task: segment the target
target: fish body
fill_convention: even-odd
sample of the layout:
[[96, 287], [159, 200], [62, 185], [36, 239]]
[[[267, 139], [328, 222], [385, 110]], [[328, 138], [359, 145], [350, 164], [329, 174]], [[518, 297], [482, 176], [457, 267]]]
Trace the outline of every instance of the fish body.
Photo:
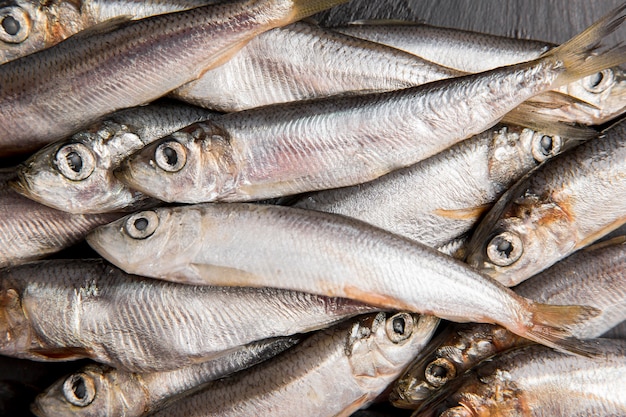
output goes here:
[[[465, 264], [409, 239], [397, 236], [358, 220], [327, 213], [279, 206], [240, 203], [236, 204], [207, 204], [156, 209], [137, 213], [95, 230], [86, 238], [90, 245], [106, 259], [128, 272], [191, 284], [268, 287], [277, 287], [330, 296], [346, 297], [382, 308], [413, 311], [461, 322], [471, 321], [501, 324], [517, 334], [555, 346], [562, 342], [558, 336], [560, 325], [551, 320], [577, 321], [583, 316], [595, 313], [584, 308], [544, 306], [531, 303], [487, 277], [476, 272]], [[558, 317], [542, 317], [544, 309], [560, 311]]]
[[[557, 304], [573, 303], [595, 307], [601, 313], [569, 328], [575, 336], [582, 339], [590, 339], [598, 337], [626, 320], [626, 245], [620, 242], [577, 252], [548, 269], [515, 287], [516, 293], [538, 302]], [[438, 390], [454, 382], [456, 378], [482, 361], [515, 347], [526, 345], [528, 341], [498, 326], [482, 324], [451, 325], [438, 340], [432, 342], [398, 380], [390, 397], [396, 406], [416, 408]]]
[[626, 124], [622, 122], [608, 130], [604, 136], [588, 142], [549, 161], [522, 179], [503, 195], [477, 227], [468, 248], [468, 262], [507, 286], [514, 286], [575, 251], [593, 242], [626, 222]]
[[95, 26], [51, 47], [0, 66], [0, 83], [3, 87], [0, 97], [0, 107], [10, 110], [0, 113], [0, 154], [24, 153], [69, 135], [114, 111], [147, 103], [200, 76], [209, 69], [223, 63], [248, 41], [265, 30], [287, 24], [345, 0], [316, 0], [312, 2], [301, 0], [240, 0], [216, 5], [209, 5], [175, 13], [169, 13], [129, 22], [123, 19], [110, 20]]
[[88, 365], [80, 370], [56, 382], [36, 398], [32, 408], [35, 414], [40, 417], [82, 416], [87, 417], [97, 417], [120, 416], [129, 417], [146, 415], [155, 412], [173, 400], [181, 398], [195, 391], [208, 382], [240, 371], [270, 358], [291, 347], [300, 341], [300, 335], [259, 341], [235, 349], [219, 358], [167, 372], [146, 373], [142, 374], [121, 371], [104, 365]]
[[314, 330], [351, 316], [372, 311], [371, 307], [348, 300], [336, 300], [307, 294], [267, 289], [197, 287], [133, 277], [99, 260], [59, 260], [39, 262], [3, 270], [0, 281], [0, 323], [4, 335], [0, 343], [0, 354], [37, 360], [68, 360], [87, 357], [117, 368], [133, 372], [149, 372], [170, 370], [215, 358], [234, 348], [259, 340]]
[[125, 157], [158, 139], [195, 122], [209, 119], [215, 113], [195, 107], [171, 103], [160, 103], [121, 111], [64, 140], [46, 146], [20, 165], [18, 172], [19, 179], [14, 189], [29, 198], [57, 209], [75, 213], [100, 213], [116, 211], [131, 211], [155, 205], [155, 201], [139, 192], [130, 189], [122, 183], [113, 175], [113, 171]]
[[269, 416], [348, 416], [358, 409], [371, 403], [400, 372], [413, 355], [417, 354], [436, 329], [438, 320], [433, 317], [401, 313], [396, 314], [381, 313], [353, 320], [330, 329], [321, 330], [290, 350], [260, 365], [226, 379], [214, 382], [192, 396], [176, 403], [154, 415], [159, 416], [184, 416], [188, 417], [211, 416], [231, 417], [244, 415]]
[[0, 268], [10, 266], [17, 265], [42, 258], [53, 253], [58, 252], [83, 240], [86, 234], [96, 227], [110, 222], [122, 217], [122, 214], [111, 213], [107, 214], [74, 215], [48, 207], [24, 197], [15, 192], [9, 184], [17, 179], [16, 170], [12, 168], [0, 169], [0, 236]]
[[[598, 356], [592, 358], [569, 356], [541, 346], [528, 346], [498, 355], [462, 377], [459, 385], [448, 390], [424, 409], [416, 412], [413, 416], [465, 417], [500, 416], [504, 415], [514, 417], [564, 416], [579, 417], [593, 416], [604, 417], [626, 415], [626, 371], [626, 342], [622, 340], [597, 339]], [[441, 414], [434, 412], [439, 408], [446, 409]]]

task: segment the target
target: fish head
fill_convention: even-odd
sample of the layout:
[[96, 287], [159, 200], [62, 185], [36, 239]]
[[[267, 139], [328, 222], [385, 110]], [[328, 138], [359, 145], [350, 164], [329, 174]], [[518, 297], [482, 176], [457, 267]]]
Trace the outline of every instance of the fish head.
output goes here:
[[167, 136], [137, 152], [125, 160], [114, 173], [118, 178], [132, 188], [151, 196], [167, 202], [176, 202], [195, 203], [214, 200], [221, 155], [214, 145], [214, 141], [206, 136], [204, 129], [192, 125], [187, 128]]
[[33, 338], [33, 330], [28, 320], [22, 307], [21, 298], [17, 288], [13, 288], [6, 279], [0, 287], [0, 354], [4, 354], [10, 356], [20, 357], [22, 353], [27, 352], [31, 347], [31, 341]]
[[0, 9], [0, 64], [31, 54], [61, 41], [82, 28], [83, 24], [80, 10], [82, 1], [78, 0], [73, 0], [46, 2], [39, 0], [14, 0], [6, 2]]
[[588, 125], [601, 125], [622, 114], [626, 111], [626, 73], [621, 67], [613, 67], [588, 76], [577, 81], [561, 87], [559, 91], [563, 92], [582, 101], [580, 104], [574, 104], [573, 111], [580, 112], [586, 117], [584, 119]]
[[181, 210], [175, 207], [141, 211], [95, 229], [85, 238], [91, 247], [110, 262], [127, 272], [145, 276], [158, 277], [175, 277], [177, 269], [187, 267], [200, 247], [196, 242], [200, 242], [201, 224], [199, 211], [192, 209]]
[[88, 130], [75, 134], [68, 140], [50, 144], [39, 151], [18, 167], [17, 171], [18, 179], [12, 186], [20, 193], [29, 198], [51, 207], [73, 213], [101, 213], [131, 208], [146, 198], [140, 193], [129, 189], [113, 175], [113, 168], [129, 153], [143, 146], [140, 138], [125, 126], [110, 122], [105, 122], [93, 126]]
[[393, 314], [381, 312], [375, 315], [368, 316], [353, 325], [346, 347], [353, 373], [361, 385], [366, 386], [376, 383], [377, 378], [392, 382], [399, 374], [430, 340], [440, 320], [432, 316], [414, 314], [403, 312]]
[[147, 404], [146, 394], [141, 388], [137, 376], [132, 373], [118, 371], [108, 366], [92, 364], [85, 367], [81, 370], [57, 381], [44, 392], [38, 395], [31, 407], [33, 413], [39, 417], [66, 416], [99, 417], [133, 415], [141, 415]]

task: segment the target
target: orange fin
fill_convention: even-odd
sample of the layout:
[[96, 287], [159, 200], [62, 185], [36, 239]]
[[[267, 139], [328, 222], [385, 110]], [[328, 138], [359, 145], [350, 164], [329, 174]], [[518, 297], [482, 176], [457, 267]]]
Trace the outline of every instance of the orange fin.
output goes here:
[[39, 348], [31, 349], [30, 353], [40, 357], [45, 360], [56, 361], [78, 360], [79, 359], [90, 358], [92, 355], [92, 351], [86, 348], [80, 347], [62, 347], [58, 348]]
[[492, 204], [488, 203], [479, 206], [459, 209], [436, 209], [433, 213], [439, 216], [455, 220], [476, 220], [484, 214], [488, 210], [491, 208]]

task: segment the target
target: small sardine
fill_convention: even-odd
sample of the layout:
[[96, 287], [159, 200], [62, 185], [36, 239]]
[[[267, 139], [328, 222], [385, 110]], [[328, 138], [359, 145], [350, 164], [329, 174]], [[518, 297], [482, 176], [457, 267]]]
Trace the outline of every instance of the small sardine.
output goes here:
[[120, 19], [110, 20], [73, 36], [47, 49], [0, 65], [0, 108], [4, 109], [0, 114], [0, 155], [24, 153], [68, 136], [102, 117], [115, 111], [151, 102], [178, 87], [201, 76], [204, 72], [224, 62], [256, 35], [272, 28], [288, 24], [314, 13], [347, 0], [239, 0], [231, 2], [200, 7], [181, 12], [164, 14], [134, 21]]
[[130, 372], [147, 372], [166, 371], [216, 358], [234, 348], [259, 340], [315, 330], [354, 315], [373, 311], [371, 307], [346, 299], [333, 299], [308, 294], [270, 289], [200, 287], [176, 284], [130, 276], [100, 260], [56, 260], [33, 263], [3, 270], [0, 276], [0, 354], [35, 360], [67, 360], [87, 358]]
[[[516, 293], [530, 299], [544, 303], [557, 304], [574, 303], [592, 306], [599, 310], [600, 314], [571, 327], [572, 334], [581, 339], [597, 338], [626, 319], [626, 245], [621, 241], [616, 244], [603, 244], [576, 253], [523, 283], [515, 288]], [[397, 407], [416, 408], [438, 390], [450, 383], [454, 383], [454, 379], [483, 360], [517, 346], [521, 346], [530, 343], [498, 326], [482, 324], [452, 325], [428, 347], [396, 382], [390, 398]]]
[[100, 213], [116, 211], [133, 211], [155, 204], [154, 200], [139, 192], [130, 189], [122, 183], [113, 175], [113, 171], [124, 158], [141, 148], [192, 123], [209, 119], [215, 113], [195, 107], [169, 103], [161, 103], [121, 111], [81, 132], [74, 134], [71, 138], [46, 146], [18, 167], [18, 182], [13, 186], [17, 191], [29, 198], [59, 210], [75, 213]]
[[360, 408], [369, 405], [388, 385], [428, 341], [437, 327], [438, 319], [428, 316], [421, 316], [404, 313], [391, 314], [378, 313], [318, 332], [292, 349], [255, 367], [222, 380], [213, 382], [197, 393], [173, 404], [154, 416], [197, 417], [204, 416], [237, 417], [247, 415], [281, 417], [293, 416], [328, 417], [347, 417]]
[[477, 227], [468, 246], [468, 263], [507, 286], [516, 285], [579, 249], [626, 223], [626, 122], [622, 122], [606, 132], [604, 136], [597, 138], [552, 159], [519, 181], [502, 196]]
[[602, 37], [616, 29], [623, 20], [624, 6], [602, 19], [578, 36], [535, 61], [497, 69], [490, 72], [444, 80], [398, 91], [270, 106], [226, 115], [206, 123], [195, 124], [140, 151], [122, 163], [117, 175], [133, 188], [164, 201], [192, 203], [216, 201], [248, 201], [358, 184], [375, 179], [393, 170], [414, 164], [492, 126], [522, 102], [538, 94], [626, 59], [626, 47], [619, 47], [594, 56], [591, 51]]
[[442, 392], [427, 405], [415, 413], [412, 417], [488, 417], [492, 416], [523, 417], [557, 416], [580, 417], [613, 417], [626, 415], [626, 340], [596, 339], [599, 355], [592, 358], [567, 355], [539, 346], [529, 346], [498, 355], [462, 377], [458, 383]]
[[85, 235], [96, 227], [110, 222], [122, 217], [122, 214], [111, 213], [107, 214], [74, 215], [48, 207], [19, 195], [8, 185], [17, 179], [15, 168], [0, 169], [0, 226], [0, 268], [16, 265], [43, 258], [48, 255], [58, 252], [75, 244], [84, 239]]
[[270, 358], [293, 346], [301, 340], [300, 335], [255, 342], [232, 351], [216, 359], [172, 371], [140, 374], [121, 371], [104, 365], [90, 365], [56, 382], [37, 397], [31, 409], [39, 417], [60, 417], [64, 416], [105, 417], [113, 416], [138, 417], [152, 413], [164, 407], [167, 403], [190, 394], [208, 382], [240, 371]]
[[328, 213], [272, 205], [236, 204], [232, 203], [162, 208], [137, 213], [97, 229], [88, 236], [87, 242], [105, 258], [128, 272], [191, 284], [266, 287], [276, 287], [329, 296], [350, 298], [382, 308], [413, 311], [461, 322], [498, 323], [519, 335], [548, 345], [577, 351], [576, 342], [566, 339], [568, 332], [563, 328], [597, 313], [593, 308], [536, 304], [517, 295], [493, 280], [476, 272], [463, 263], [416, 242], [390, 233], [355, 219]]

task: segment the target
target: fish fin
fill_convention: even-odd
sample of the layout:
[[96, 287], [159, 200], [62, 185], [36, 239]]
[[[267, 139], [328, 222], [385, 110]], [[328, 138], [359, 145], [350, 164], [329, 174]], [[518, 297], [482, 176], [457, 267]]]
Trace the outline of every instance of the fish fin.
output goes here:
[[351, 25], [356, 26], [361, 25], [376, 26], [389, 25], [393, 25], [400, 26], [398, 25], [421, 26], [425, 24], [420, 21], [414, 21], [398, 19], [361, 19], [348, 22], [347, 25]]
[[590, 357], [596, 356], [599, 353], [592, 343], [584, 343], [580, 340], [571, 336], [570, 328], [575, 325], [586, 321], [596, 316], [602, 312], [599, 309], [588, 306], [580, 306], [574, 305], [562, 306], [537, 303], [533, 303], [530, 307], [533, 313], [533, 326], [526, 331], [522, 336], [536, 342], [553, 348], [562, 352], [574, 354], [581, 356]]
[[80, 38], [100, 34], [111, 32], [118, 29], [123, 26], [130, 22], [133, 18], [133, 16], [129, 15], [115, 17], [96, 24], [78, 32], [71, 37], [76, 38]]
[[557, 117], [544, 113], [537, 112], [533, 106], [526, 101], [503, 117], [502, 122], [532, 129], [546, 134], [559, 136], [569, 140], [565, 143], [573, 144], [577, 141], [585, 141], [598, 136], [598, 131], [590, 127], [581, 125], [576, 125], [564, 122]]
[[626, 243], [626, 236], [622, 235], [620, 236], [616, 236], [609, 239], [600, 241], [590, 245], [582, 249], [584, 252], [593, 251], [614, 246], [621, 245]]
[[596, 53], [602, 39], [616, 30], [626, 19], [626, 3], [609, 12], [609, 13], [578, 35], [561, 45], [546, 52], [539, 59], [551, 57], [562, 64], [565, 70], [557, 79], [553, 88], [572, 82], [605, 69], [620, 65], [626, 61], [626, 45], [621, 45]]
[[372, 400], [368, 394], [364, 394], [359, 397], [353, 401], [347, 406], [343, 408], [341, 412], [335, 415], [334, 417], [346, 417], [350, 416], [355, 412], [369, 404]]
[[556, 109], [574, 104], [586, 106], [592, 109], [600, 110], [600, 107], [574, 96], [558, 91], [549, 91], [533, 97], [525, 102], [538, 108], [549, 108]]
[[491, 208], [492, 204], [489, 203], [478, 206], [458, 209], [437, 209], [432, 212], [439, 216], [455, 220], [476, 220], [484, 214], [488, 210]]
[[[268, 286], [264, 277], [260, 276], [235, 268], [216, 265], [191, 263], [190, 268], [194, 269], [194, 276], [197, 276], [197, 281], [187, 279], [177, 281], [197, 285], [239, 286], [250, 287], [264, 287]], [[185, 272], [184, 277], [186, 278], [190, 275]]]
[[575, 250], [583, 248], [595, 242], [604, 236], [608, 234], [617, 229], [626, 223], [626, 216], [622, 216], [615, 220], [611, 223], [600, 229], [596, 231], [584, 239], [576, 243]]
[[45, 360], [54, 361], [62, 361], [82, 359], [92, 357], [92, 351], [86, 348], [80, 347], [60, 347], [56, 348], [38, 348], [30, 349], [28, 352]]
[[287, 20], [285, 24], [288, 24], [302, 19], [335, 6], [349, 2], [351, 0], [293, 0], [292, 11], [291, 16]]

